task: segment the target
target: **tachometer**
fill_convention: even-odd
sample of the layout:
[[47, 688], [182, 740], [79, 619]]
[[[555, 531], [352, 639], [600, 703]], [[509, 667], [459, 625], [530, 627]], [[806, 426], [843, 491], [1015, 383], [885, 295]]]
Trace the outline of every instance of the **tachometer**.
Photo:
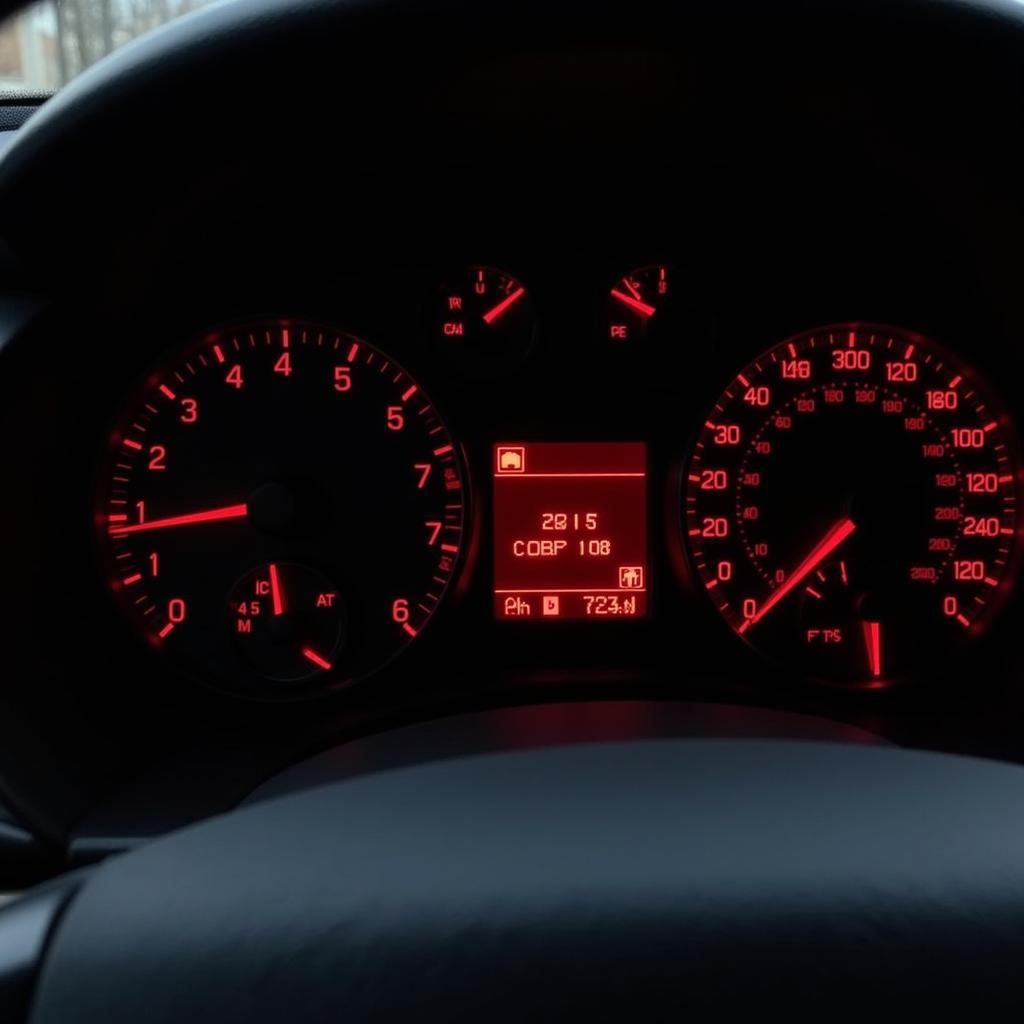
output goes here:
[[114, 593], [144, 637], [209, 681], [246, 694], [296, 696], [351, 682], [382, 666], [417, 636], [440, 604], [457, 567], [462, 541], [466, 499], [462, 466], [454, 441], [425, 391], [392, 358], [360, 338], [318, 324], [261, 323], [211, 336], [177, 354], [153, 374], [119, 417], [99, 488], [97, 526]]
[[964, 638], [980, 632], [1007, 585], [1016, 545], [1018, 469], [1008, 418], [967, 368], [928, 339], [888, 327], [853, 324], [816, 330], [780, 344], [742, 370], [716, 402], [699, 435], [685, 480], [684, 530], [695, 568], [716, 608], [737, 633], [761, 652], [824, 681], [876, 684], [908, 675], [951, 652]]

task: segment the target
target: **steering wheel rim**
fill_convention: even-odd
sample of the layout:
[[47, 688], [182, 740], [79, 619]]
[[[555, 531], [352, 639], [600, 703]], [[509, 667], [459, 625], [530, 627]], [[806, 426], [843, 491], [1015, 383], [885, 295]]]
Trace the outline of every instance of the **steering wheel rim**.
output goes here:
[[797, 1019], [930, 1012], [1020, 1012], [1024, 995], [1017, 954], [1024, 915], [1024, 771], [1015, 766], [926, 753], [819, 743], [667, 740], [588, 745], [466, 758], [384, 772], [254, 805], [183, 831], [104, 864], [86, 881], [61, 920], [43, 967], [32, 1022], [294, 1021], [432, 1019], [467, 1021], [614, 1017], [678, 1020], [680, 1013], [785, 1013]]

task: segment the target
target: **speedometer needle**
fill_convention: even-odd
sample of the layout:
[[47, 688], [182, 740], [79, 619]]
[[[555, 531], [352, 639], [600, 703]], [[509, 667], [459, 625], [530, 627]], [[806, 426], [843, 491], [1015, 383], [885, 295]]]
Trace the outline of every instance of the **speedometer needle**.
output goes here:
[[483, 319], [486, 324], [491, 325], [525, 294], [525, 288], [520, 286], [503, 300], [483, 315]]
[[110, 527], [109, 534], [113, 536], [210, 522], [243, 518], [248, 515], [248, 505], [244, 503], [224, 507], [128, 525]]
[[751, 626], [756, 624], [838, 548], [856, 529], [854, 522], [847, 517], [835, 524], [799, 565], [756, 611], [754, 615], [746, 619], [737, 631], [742, 634]]

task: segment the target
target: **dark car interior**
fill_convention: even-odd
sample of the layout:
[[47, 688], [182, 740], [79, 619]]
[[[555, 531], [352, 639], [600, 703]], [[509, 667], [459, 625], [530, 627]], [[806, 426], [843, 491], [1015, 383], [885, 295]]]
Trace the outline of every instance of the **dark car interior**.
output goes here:
[[51, 96], [0, 96], [0, 475], [4, 490], [0, 601], [0, 1018], [3, 1022], [673, 1020], [749, 1016], [1019, 1019], [1024, 1006], [1024, 718], [1020, 494], [1024, 473], [1024, 5], [990, 0], [470, 3], [453, 0], [229, 0], [174, 21], [103, 59]]

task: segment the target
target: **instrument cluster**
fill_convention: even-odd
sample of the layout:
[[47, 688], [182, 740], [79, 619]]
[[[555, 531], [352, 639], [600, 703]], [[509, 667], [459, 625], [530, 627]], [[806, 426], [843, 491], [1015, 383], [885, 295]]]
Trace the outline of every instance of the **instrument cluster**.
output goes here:
[[328, 315], [282, 307], [256, 317], [204, 325], [170, 340], [150, 366], [138, 366], [104, 434], [94, 488], [94, 536], [100, 573], [116, 615], [169, 670], [242, 697], [279, 700], [308, 697], [363, 684], [431, 637], [438, 663], [459, 664], [459, 649], [512, 652], [538, 670], [604, 652], [619, 667], [638, 660], [685, 679], [688, 664], [753, 656], [790, 681], [872, 690], [933, 678], [980, 643], [1016, 585], [1020, 530], [1017, 505], [1022, 470], [1013, 414], [984, 368], [973, 366], [973, 339], [927, 336], [906, 325], [842, 319], [762, 339], [722, 326], [715, 303], [693, 277], [668, 263], [651, 263], [593, 285], [591, 310], [575, 323], [517, 274], [484, 264], [434, 274], [408, 315], [373, 324], [374, 285], [351, 284], [353, 316], [341, 299]]

